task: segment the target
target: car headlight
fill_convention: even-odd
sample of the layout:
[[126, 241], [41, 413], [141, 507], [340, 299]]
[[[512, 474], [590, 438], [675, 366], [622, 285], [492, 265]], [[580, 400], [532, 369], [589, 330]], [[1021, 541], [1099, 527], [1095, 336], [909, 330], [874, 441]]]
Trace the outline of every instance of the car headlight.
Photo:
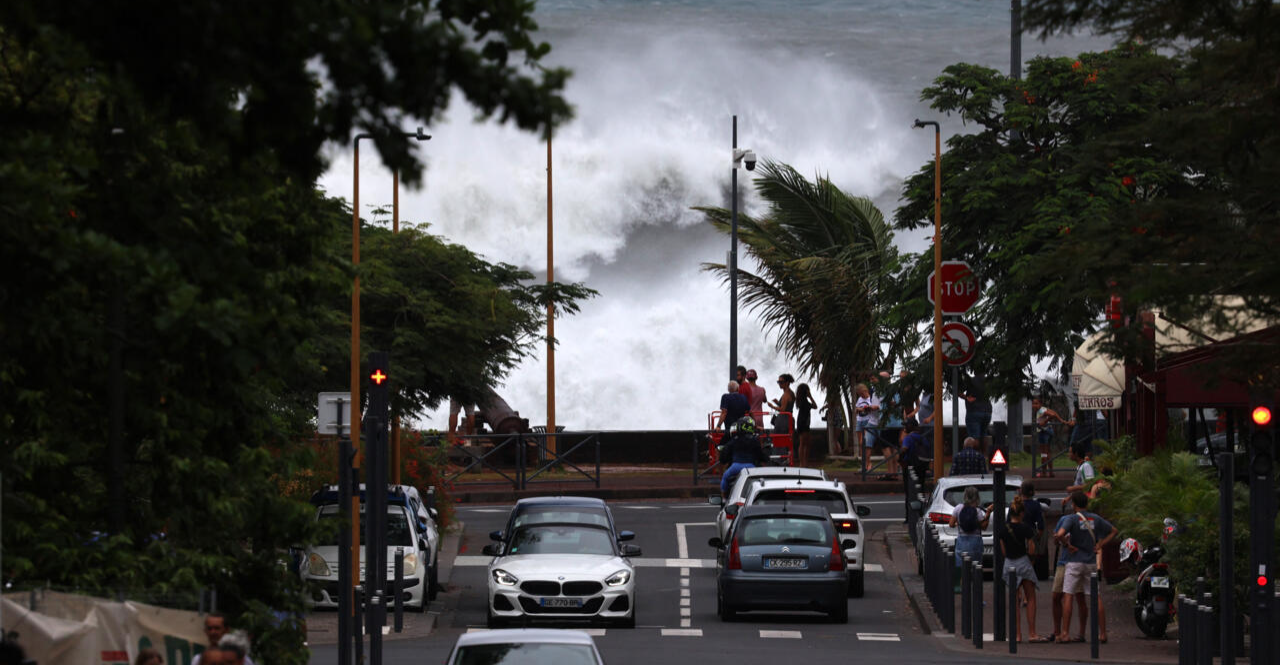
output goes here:
[[313, 576], [320, 577], [327, 577], [331, 575], [330, 569], [324, 558], [320, 554], [312, 552], [308, 556], [308, 573]]
[[507, 586], [513, 586], [519, 582], [518, 578], [506, 571], [501, 569], [494, 569], [492, 572], [492, 578], [497, 584]]
[[404, 556], [403, 563], [403, 574], [407, 576], [416, 574], [417, 562], [417, 556], [415, 552]]
[[609, 586], [621, 586], [627, 584], [631, 578], [631, 570], [624, 570], [618, 571], [605, 579], [605, 583]]

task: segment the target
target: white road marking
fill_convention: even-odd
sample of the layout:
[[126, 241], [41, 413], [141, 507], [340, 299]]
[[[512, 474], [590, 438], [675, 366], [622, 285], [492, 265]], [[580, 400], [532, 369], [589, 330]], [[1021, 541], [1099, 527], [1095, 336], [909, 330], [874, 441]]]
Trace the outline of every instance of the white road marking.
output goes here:
[[883, 566], [880, 564], [874, 564], [868, 563], [863, 566], [865, 572], [883, 572]]
[[469, 627], [466, 632], [469, 633], [486, 632], [490, 630], [489, 628], [481, 627]]
[[454, 567], [479, 566], [487, 566], [493, 557], [487, 556], [464, 555], [460, 555], [455, 558]]
[[868, 523], [877, 523], [900, 522], [905, 521], [900, 517], [893, 518], [860, 518], [861, 522]]
[[[681, 596], [686, 598], [690, 596], [690, 589], [686, 588], [681, 588], [683, 589], [680, 589]], [[682, 580], [682, 582], [688, 581], [686, 580]]]
[[684, 628], [689, 628], [691, 625], [691, 619], [687, 618], [683, 618], [682, 620], [681, 618], [681, 627]]
[[686, 526], [715, 526], [715, 522], [700, 522], [696, 523], [676, 523], [679, 558], [689, 558]]
[[617, 506], [620, 508], [634, 510], [657, 510], [660, 508], [656, 506], [638, 505], [626, 505], [622, 506]]
[[690, 606], [691, 599], [687, 597], [682, 597], [680, 600], [680, 605], [684, 607], [686, 607]]
[[680, 615], [683, 617], [691, 617], [691, 608], [687, 607], [680, 607]]
[[680, 571], [680, 575], [683, 577], [688, 577], [689, 575], [689, 567], [681, 567]]
[[[689, 580], [686, 576], [685, 578], [681, 578], [680, 583], [681, 581], [681, 586], [686, 587], [690, 586], [689, 585]], [[688, 591], [688, 589], [684, 589], [684, 591]]]
[[392, 627], [390, 626], [382, 626], [382, 635], [387, 635], [391, 633]]
[[896, 642], [901, 641], [898, 634], [880, 633], [857, 633], [858, 640], [863, 641], [891, 641]]
[[679, 636], [702, 637], [702, 629], [684, 628], [664, 628], [660, 630], [662, 636]]
[[759, 637], [764, 638], [802, 639], [802, 635], [801, 631], [773, 630], [759, 630]]
[[607, 629], [599, 628], [587, 628], [582, 631], [592, 636], [605, 636]]
[[955, 634], [949, 633], [933, 633], [934, 637], [939, 638], [953, 638]]

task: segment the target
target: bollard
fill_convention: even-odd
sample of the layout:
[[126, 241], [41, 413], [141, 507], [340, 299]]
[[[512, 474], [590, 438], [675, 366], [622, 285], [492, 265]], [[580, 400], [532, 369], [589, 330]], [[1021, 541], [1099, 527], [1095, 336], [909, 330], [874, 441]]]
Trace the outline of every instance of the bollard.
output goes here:
[[971, 597], [974, 607], [971, 627], [975, 649], [983, 649], [983, 630], [984, 626], [983, 611], [983, 574], [981, 557], [973, 563], [973, 572], [971, 576], [974, 588], [971, 592]]
[[1008, 623], [1007, 634], [1010, 654], [1017, 654], [1019, 616], [1018, 611], [1017, 593], [1018, 583], [1017, 575], [1014, 570], [1010, 570], [1007, 577], [1008, 599]]
[[1202, 665], [1213, 665], [1213, 648], [1211, 635], [1213, 624], [1213, 608], [1202, 605], [1198, 609], [1196, 620], [1197, 640], [1197, 664]]
[[971, 601], [972, 589], [969, 555], [966, 553], [961, 555], [961, 629], [960, 633], [963, 638], [970, 638], [972, 634], [971, 630], [973, 617], [972, 612], [973, 606]]
[[381, 665], [383, 661], [381, 645], [382, 628], [385, 624], [385, 598], [378, 596], [376, 590], [369, 598], [368, 607], [366, 613], [366, 617], [368, 624], [367, 632], [369, 636], [369, 661], [374, 665]]
[[928, 525], [923, 533], [924, 541], [921, 550], [923, 554], [922, 566], [926, 593], [931, 603], [936, 608], [939, 603], [936, 586], [936, 554], [935, 550], [936, 544], [932, 525]]
[[[397, 547], [394, 559], [394, 578], [393, 582], [394, 606], [394, 632], [398, 633], [402, 632], [403, 626], [403, 599], [404, 547]], [[427, 590], [424, 589], [423, 603], [426, 604], [426, 594]]]
[[364, 661], [363, 650], [363, 640], [364, 632], [363, 615], [364, 609], [363, 586], [358, 585], [353, 588], [353, 616], [352, 627], [354, 643], [354, 658], [352, 662], [356, 665], [363, 665]]
[[943, 627], [946, 632], [954, 633], [956, 624], [955, 607], [955, 583], [954, 554], [953, 547], [944, 549], [944, 557], [948, 564], [942, 567], [940, 576], [942, 580], [943, 598], [943, 604], [945, 616], [943, 620]]
[[[1188, 665], [1194, 665], [1198, 659], [1197, 632], [1196, 620], [1198, 616], [1198, 602], [1192, 599], [1186, 599], [1184, 606], [1185, 612], [1179, 615], [1179, 626], [1180, 640], [1186, 642], [1186, 656]], [[1185, 618], [1186, 624], [1181, 624]]]
[[1100, 653], [1099, 598], [1099, 575], [1097, 571], [1093, 571], [1090, 575], [1090, 636], [1091, 658], [1096, 659], [1100, 658]]
[[1190, 665], [1186, 647], [1187, 643], [1184, 632], [1185, 628], [1188, 623], [1187, 616], [1186, 597], [1182, 594], [1178, 594], [1175, 600], [1176, 611], [1178, 619], [1179, 625], [1178, 656], [1178, 665]]

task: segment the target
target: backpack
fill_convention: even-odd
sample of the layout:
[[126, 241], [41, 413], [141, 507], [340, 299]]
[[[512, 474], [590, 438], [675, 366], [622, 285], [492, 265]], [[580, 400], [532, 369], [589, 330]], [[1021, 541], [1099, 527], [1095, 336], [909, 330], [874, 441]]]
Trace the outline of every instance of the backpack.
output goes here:
[[957, 519], [957, 524], [961, 531], [966, 533], [970, 533], [981, 530], [981, 521], [978, 514], [978, 510], [975, 506], [966, 505], [961, 510]]

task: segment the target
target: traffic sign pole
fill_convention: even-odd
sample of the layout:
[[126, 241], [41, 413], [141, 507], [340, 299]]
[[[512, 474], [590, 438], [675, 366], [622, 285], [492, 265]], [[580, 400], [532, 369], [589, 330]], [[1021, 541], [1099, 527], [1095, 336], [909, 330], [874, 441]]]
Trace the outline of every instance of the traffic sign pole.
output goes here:
[[[990, 458], [990, 465], [993, 471], [994, 501], [992, 520], [993, 546], [994, 624], [994, 641], [1005, 640], [1005, 598], [1002, 588], [1005, 582], [1003, 573], [1004, 565], [1004, 556], [998, 541], [999, 534], [1003, 530], [1005, 522], [1005, 496], [1007, 459], [1002, 451], [997, 447]], [[1007, 611], [1017, 613], [1017, 606], [1010, 606]], [[1010, 634], [1007, 639], [1016, 640], [1016, 634]]]

